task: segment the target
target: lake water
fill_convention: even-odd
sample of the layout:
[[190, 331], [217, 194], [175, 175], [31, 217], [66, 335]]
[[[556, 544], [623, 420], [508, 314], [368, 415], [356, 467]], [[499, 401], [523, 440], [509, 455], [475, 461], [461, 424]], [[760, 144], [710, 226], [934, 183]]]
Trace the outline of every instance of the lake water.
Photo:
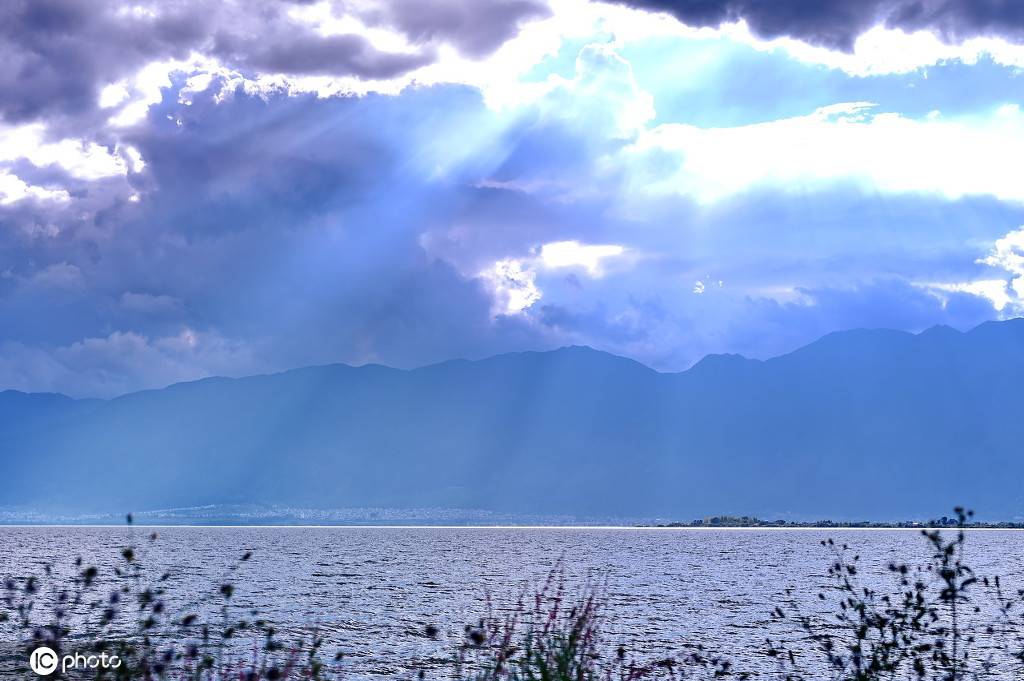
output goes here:
[[[569, 585], [602, 582], [607, 598], [606, 640], [611, 644], [626, 643], [641, 658], [681, 652], [687, 644], [700, 643], [748, 661], [773, 627], [768, 612], [787, 598], [787, 588], [808, 612], [820, 608], [817, 589], [825, 584], [829, 555], [819, 542], [830, 536], [861, 554], [867, 582], [887, 584], [890, 561], [925, 561], [929, 551], [924, 539], [915, 531], [451, 528], [143, 528], [0, 528], [0, 577], [24, 578], [52, 562], [58, 575], [72, 575], [75, 556], [100, 567], [101, 579], [123, 562], [119, 549], [129, 543], [137, 546], [151, 577], [168, 571], [167, 584], [177, 603], [216, 592], [226, 575], [237, 585], [236, 608], [255, 607], [289, 633], [313, 623], [327, 640], [325, 651], [343, 650], [349, 678], [392, 678], [422, 667], [441, 677], [465, 626], [485, 612], [488, 600], [501, 607], [561, 565]], [[1012, 589], [1024, 582], [1024, 534], [1012, 531], [970, 531], [969, 561], [979, 572], [1005, 575]], [[438, 641], [422, 635], [428, 623], [441, 628]], [[247, 550], [255, 555], [235, 572], [229, 570]], [[161, 534], [154, 543], [146, 540], [153, 529]]]

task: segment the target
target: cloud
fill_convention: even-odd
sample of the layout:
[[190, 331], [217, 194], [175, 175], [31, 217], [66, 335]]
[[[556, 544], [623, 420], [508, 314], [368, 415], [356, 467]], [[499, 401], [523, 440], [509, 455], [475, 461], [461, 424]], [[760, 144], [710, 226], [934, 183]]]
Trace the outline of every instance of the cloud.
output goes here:
[[48, 287], [65, 288], [72, 288], [81, 283], [81, 271], [78, 266], [64, 262], [50, 265], [33, 273], [30, 280], [32, 284], [41, 285]]
[[127, 291], [121, 295], [121, 305], [129, 311], [143, 313], [157, 313], [176, 312], [181, 308], [181, 301], [168, 295], [157, 295]]
[[389, 79], [423, 66], [437, 58], [430, 49], [404, 53], [390, 53], [377, 50], [367, 38], [357, 34], [322, 36], [312, 32], [295, 34], [290, 31], [290, 35], [269, 38], [264, 32], [247, 36], [228, 34], [217, 36], [210, 52], [223, 63], [255, 73], [280, 73], [298, 75], [350, 75], [367, 79]]
[[[381, 0], [350, 7], [341, 3], [322, 2], [310, 21], [310, 8], [272, 0], [238, 3], [220, 3], [197, 0], [178, 2], [100, 0], [86, 4], [72, 0], [14, 0], [0, 6], [0, 53], [5, 67], [0, 70], [0, 117], [13, 123], [44, 119], [71, 119], [80, 128], [84, 122], [105, 120], [113, 109], [131, 100], [125, 81], [151, 63], [191, 61], [197, 54], [250, 78], [262, 73], [388, 79], [411, 71], [437, 60], [439, 47], [450, 45], [474, 58], [485, 57], [516, 33], [521, 23], [547, 15], [546, 5], [538, 0]], [[401, 36], [402, 49], [378, 45], [369, 37], [390, 31]], [[342, 23], [349, 30], [333, 34], [321, 29], [317, 19]], [[377, 32], [365, 30], [368, 24], [380, 28]]]
[[384, 26], [396, 29], [413, 41], [419, 43], [448, 42], [468, 57], [481, 58], [487, 56], [516, 35], [523, 21], [548, 17], [551, 11], [545, 4], [532, 0], [502, 0], [486, 2], [453, 2], [449, 0], [394, 0], [373, 6], [361, 15], [369, 26]]
[[497, 261], [491, 267], [480, 274], [481, 278], [492, 288], [495, 301], [494, 314], [517, 314], [530, 307], [544, 295], [536, 286], [536, 273], [524, 267], [523, 262], [509, 258]]
[[[976, 64], [986, 59], [1010, 68], [1024, 68], [1024, 41], [1018, 31], [983, 30], [980, 23], [964, 22], [978, 29], [956, 33], [944, 30], [942, 22], [882, 20], [898, 6], [908, 9], [918, 1], [894, 2], [890, 0], [846, 0], [817, 3], [713, 0], [705, 3], [664, 0], [622, 0], [614, 5], [603, 5], [604, 22], [620, 46], [642, 46], [673, 38], [681, 44], [734, 43], [765, 53], [778, 53], [809, 65], [821, 65], [860, 77], [923, 72], [928, 67], [951, 63]], [[683, 75], [704, 64], [705, 58], [689, 53], [686, 59], [671, 65]], [[932, 8], [949, 8], [958, 3], [938, 1]], [[1006, 12], [1008, 6], [1002, 5], [993, 13]], [[964, 0], [960, 4], [970, 8], [972, 0]], [[578, 22], [584, 22], [584, 13], [579, 13]], [[814, 30], [825, 27], [825, 33]]]
[[[44, 207], [27, 198], [0, 207], [0, 342], [10, 359], [0, 385], [103, 395], [216, 373], [250, 373], [341, 361], [357, 364], [371, 361], [403, 366], [554, 345], [545, 330], [496, 311], [494, 293], [476, 271], [465, 273], [425, 252], [419, 239], [430, 226], [458, 221], [463, 169], [455, 163], [450, 177], [433, 174], [439, 163], [452, 163], [451, 151], [485, 110], [477, 93], [462, 88], [413, 90], [404, 98], [384, 97], [319, 99], [313, 95], [264, 97], [240, 91], [221, 101], [215, 89], [191, 93], [192, 103], [184, 106], [173, 88], [131, 137], [146, 165], [141, 174], [128, 173], [140, 194], [134, 203], [108, 183], [125, 177], [92, 179], [69, 201]], [[198, 339], [197, 351], [182, 346], [183, 327]], [[139, 361], [114, 362], [111, 357], [121, 351]]]
[[601, 264], [605, 260], [623, 255], [627, 249], [618, 245], [584, 244], [574, 240], [547, 243], [530, 249], [535, 255], [522, 258], [504, 258], [496, 261], [479, 274], [480, 278], [487, 283], [495, 298], [494, 314], [512, 315], [526, 311], [543, 298], [543, 292], [537, 285], [538, 270], [580, 269], [593, 279], [605, 275]]
[[765, 40], [750, 34], [745, 24], [722, 28], [722, 34], [762, 51], [781, 50], [796, 60], [813, 65], [822, 65], [860, 77], [900, 74], [922, 71], [927, 67], [956, 62], [973, 65], [987, 59], [996, 64], [1017, 69], [1024, 67], [1024, 44], [1011, 42], [1002, 37], [977, 37], [954, 44], [945, 41], [933, 32], [921, 30], [911, 32], [898, 28], [888, 28], [878, 25], [858, 35], [850, 51], [838, 51], [785, 37]]
[[1012, 300], [1007, 282], [1000, 279], [987, 279], [956, 283], [939, 283], [925, 284], [923, 287], [940, 294], [938, 296], [942, 301], [946, 298], [938, 292], [954, 292], [967, 293], [989, 300], [996, 311], [1003, 312], [1011, 304]]
[[130, 391], [162, 387], [172, 383], [199, 379], [211, 375], [241, 375], [259, 371], [260, 366], [243, 343], [222, 338], [212, 334], [202, 334], [187, 328], [172, 336], [152, 338], [133, 332], [114, 332], [104, 337], [87, 338], [65, 346], [45, 349], [12, 342], [0, 343], [0, 384], [8, 388], [30, 391], [59, 392], [77, 397], [113, 397]]
[[[508, 9], [526, 24], [498, 16], [499, 30], [475, 47], [466, 26], [477, 7], [448, 2], [419, 27], [398, 25], [414, 3], [390, 2], [381, 13], [342, 14], [326, 5], [273, 5], [304, 48], [359, 34], [381, 55], [427, 55], [436, 60], [382, 82], [355, 75], [255, 74], [262, 50], [286, 44], [221, 43], [222, 54], [166, 51], [94, 81], [92, 106], [75, 112], [54, 100], [35, 119], [4, 123], [13, 143], [0, 150], [0, 181], [14, 188], [0, 199], [0, 385], [102, 396], [213, 374], [253, 373], [335, 361], [403, 366], [581, 342], [672, 370], [684, 368], [707, 352], [731, 351], [763, 356], [786, 351], [827, 331], [863, 324], [915, 329], [940, 322], [960, 326], [998, 316], [991, 303], [967, 289], [925, 290], [919, 282], [977, 282], [1006, 276], [979, 262], [1024, 214], [1017, 187], [997, 169], [1018, 154], [1022, 114], [1015, 107], [933, 118], [884, 113], [884, 107], [842, 106], [749, 126], [674, 126], [663, 121], [621, 47], [624, 34], [637, 37], [657, 23], [674, 41], [677, 22], [629, 9], [566, 0], [547, 18], [511, 1]], [[156, 22], [160, 9], [143, 4], [138, 12], [108, 8], [112, 16]], [[600, 17], [624, 18], [595, 35]]]
[[[76, 139], [46, 140], [44, 125], [36, 123], [13, 127], [0, 126], [0, 162], [9, 162], [24, 158], [37, 167], [57, 165], [74, 177], [89, 180], [125, 174], [128, 166], [120, 155], [97, 143], [86, 143]], [[136, 149], [129, 152], [135, 163], [141, 162]]]
[[1024, 226], [996, 240], [992, 253], [978, 262], [993, 267], [1001, 268], [1012, 275], [1010, 282], [1011, 287], [1018, 297], [1024, 298]]
[[1012, 159], [1024, 153], [1024, 112], [1016, 105], [1005, 105], [988, 114], [948, 118], [935, 113], [923, 119], [911, 119], [896, 113], [876, 113], [871, 103], [859, 102], [827, 106], [805, 116], [729, 128], [705, 128], [680, 124], [662, 124], [644, 133], [625, 153], [635, 191], [646, 193], [669, 192], [691, 195], [705, 204], [764, 185], [790, 192], [811, 192], [829, 183], [848, 182], [867, 191], [934, 194], [950, 199], [973, 195], [990, 195], [1002, 200], [1024, 201], [1024, 187], [1017, 181]]
[[553, 269], [579, 267], [583, 268], [591, 277], [602, 276], [602, 261], [621, 255], [626, 251], [622, 245], [609, 245], [583, 244], [578, 241], [571, 240], [548, 243], [541, 246], [540, 251], [540, 261], [544, 267]]
[[71, 198], [66, 191], [61, 189], [51, 189], [30, 185], [17, 176], [4, 169], [0, 168], [0, 204], [8, 204], [28, 198], [30, 199], [56, 201], [67, 201]]
[[621, 352], [626, 348], [640, 349], [649, 341], [653, 321], [647, 313], [651, 310], [644, 310], [638, 305], [625, 310], [611, 310], [606, 306], [598, 304], [588, 309], [578, 309], [573, 306], [557, 304], [546, 304], [539, 307], [536, 317], [540, 324], [551, 329], [568, 338], [589, 344], [593, 343], [595, 338], [600, 338], [603, 346], [617, 349]]
[[815, 2], [800, 0], [777, 0], [770, 2], [758, 0], [709, 0], [701, 3], [688, 0], [622, 0], [621, 4], [652, 11], [668, 12], [687, 25], [701, 27], [717, 27], [723, 24], [745, 21], [756, 35], [765, 38], [789, 37], [835, 50], [852, 51], [857, 37], [878, 24], [909, 31], [926, 30], [934, 32], [948, 42], [958, 42], [977, 36], [1000, 36], [1016, 42], [1024, 42], [1024, 12], [1017, 3], [994, 0], [822, 0]]
[[552, 81], [558, 85], [539, 103], [546, 112], [556, 111], [559, 118], [567, 122], [576, 123], [613, 138], [631, 139], [655, 117], [653, 97], [638, 87], [630, 63], [621, 57], [612, 45], [590, 44], [582, 48], [577, 56], [574, 78], [568, 81]]
[[969, 293], [987, 299], [1002, 316], [1009, 317], [1024, 314], [1024, 226], [996, 240], [990, 253], [986, 256], [978, 259], [978, 263], [1007, 273], [1010, 278], [978, 279], [948, 283], [943, 282], [924, 284], [924, 288], [940, 292], [952, 291]]

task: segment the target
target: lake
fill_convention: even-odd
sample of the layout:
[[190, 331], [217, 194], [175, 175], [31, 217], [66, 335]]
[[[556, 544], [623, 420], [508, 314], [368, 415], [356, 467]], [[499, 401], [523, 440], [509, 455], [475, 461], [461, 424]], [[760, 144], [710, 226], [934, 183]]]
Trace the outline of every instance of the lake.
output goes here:
[[[343, 650], [348, 678], [393, 678], [421, 668], [443, 677], [464, 627], [486, 612], [488, 601], [502, 607], [560, 566], [570, 587], [597, 582], [606, 592], [606, 639], [610, 645], [626, 644], [639, 657], [665, 656], [697, 642], [749, 662], [773, 625], [768, 612], [787, 599], [787, 589], [808, 613], [821, 608], [817, 590], [826, 583], [829, 554], [819, 543], [830, 536], [862, 556], [865, 581], [878, 586], [891, 582], [886, 566], [892, 561], [925, 561], [929, 548], [917, 531], [843, 530], [523, 528], [250, 527], [164, 528], [4, 527], [0, 529], [0, 577], [39, 575], [49, 561], [58, 575], [73, 575], [75, 557], [100, 568], [100, 579], [109, 578], [114, 567], [123, 564], [119, 549], [132, 543], [152, 578], [166, 571], [173, 605], [216, 592], [225, 579], [236, 583], [235, 607], [243, 611], [253, 607], [288, 633], [314, 623], [326, 640], [325, 651]], [[1013, 531], [970, 531], [969, 563], [982, 573], [1004, 575], [1015, 589], [1024, 575], [1023, 534]], [[428, 623], [441, 629], [438, 641], [423, 635]], [[231, 570], [246, 551], [253, 551], [252, 559]], [[151, 530], [160, 534], [154, 542], [146, 539]]]

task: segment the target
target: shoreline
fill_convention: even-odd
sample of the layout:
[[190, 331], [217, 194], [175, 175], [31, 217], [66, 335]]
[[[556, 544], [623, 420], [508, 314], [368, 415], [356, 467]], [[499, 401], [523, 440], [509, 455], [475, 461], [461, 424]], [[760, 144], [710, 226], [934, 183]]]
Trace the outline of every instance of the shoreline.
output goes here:
[[[66, 529], [71, 528], [94, 529], [119, 529], [131, 532], [134, 528], [187, 529], [353, 529], [430, 530], [540, 530], [557, 531], [561, 530], [622, 531], [689, 531], [706, 532], [729, 531], [764, 531], [775, 532], [832, 530], [841, 531], [885, 531], [958, 530], [959, 526], [905, 525], [873, 525], [869, 526], [847, 525], [758, 525], [740, 526], [642, 525], [465, 525], [385, 524], [374, 525], [362, 524], [188, 524], [135, 523], [131, 525], [115, 524], [61, 523], [1, 523], [0, 532], [6, 529]], [[1024, 524], [981, 524], [962, 527], [963, 531], [1024, 531]]]

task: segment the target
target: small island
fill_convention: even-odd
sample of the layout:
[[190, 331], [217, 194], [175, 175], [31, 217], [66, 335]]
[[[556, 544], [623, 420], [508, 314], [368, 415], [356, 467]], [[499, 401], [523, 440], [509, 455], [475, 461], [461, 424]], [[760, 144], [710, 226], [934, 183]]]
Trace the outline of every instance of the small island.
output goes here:
[[[644, 526], [663, 528], [791, 528], [795, 529], [806, 528], [839, 529], [924, 529], [958, 527], [960, 523], [959, 519], [945, 516], [925, 521], [917, 520], [887, 521], [843, 521], [839, 520], [793, 521], [783, 519], [765, 520], [751, 516], [716, 515], [687, 522], [681, 521]], [[964, 529], [1024, 529], [1024, 522], [984, 522], [970, 521], [963, 524]]]

